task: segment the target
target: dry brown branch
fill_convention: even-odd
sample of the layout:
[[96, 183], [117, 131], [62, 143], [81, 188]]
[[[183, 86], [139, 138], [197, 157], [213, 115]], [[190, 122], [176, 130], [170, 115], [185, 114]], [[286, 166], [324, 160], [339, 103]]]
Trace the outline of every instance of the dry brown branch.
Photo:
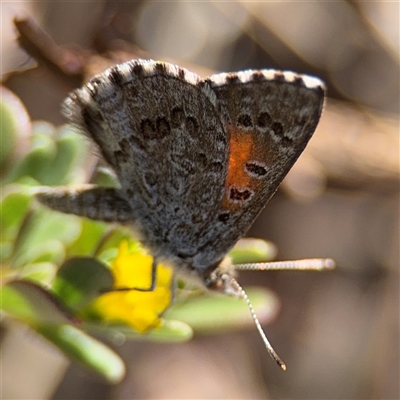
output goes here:
[[25, 18], [21, 19], [15, 18], [14, 23], [19, 33], [18, 42], [21, 47], [41, 65], [46, 66], [51, 72], [55, 74], [61, 79], [68, 82], [73, 87], [77, 86], [82, 82], [85, 62], [85, 58], [81, 52], [69, 50], [57, 45], [50, 36], [49, 36], [30, 18]]

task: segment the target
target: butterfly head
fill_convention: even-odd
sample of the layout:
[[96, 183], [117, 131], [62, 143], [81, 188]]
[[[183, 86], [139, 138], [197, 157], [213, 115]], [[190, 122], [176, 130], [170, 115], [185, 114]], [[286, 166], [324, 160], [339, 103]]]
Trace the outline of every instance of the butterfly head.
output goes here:
[[209, 275], [204, 278], [204, 283], [206, 287], [210, 290], [226, 294], [237, 297], [242, 297], [241, 292], [237, 289], [236, 275], [236, 271], [229, 257], [225, 257], [219, 264]]

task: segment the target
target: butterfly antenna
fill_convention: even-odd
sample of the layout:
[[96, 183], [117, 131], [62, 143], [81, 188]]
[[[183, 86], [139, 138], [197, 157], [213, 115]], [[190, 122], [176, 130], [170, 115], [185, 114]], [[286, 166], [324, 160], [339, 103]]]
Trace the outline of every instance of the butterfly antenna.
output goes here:
[[287, 370], [286, 369], [286, 365], [281, 359], [275, 351], [267, 338], [262, 328], [259, 320], [251, 303], [249, 298], [244, 290], [235, 279], [231, 277], [230, 282], [233, 288], [235, 288], [240, 297], [242, 297], [246, 302], [256, 326], [268, 351], [271, 356], [283, 371]]
[[335, 264], [334, 260], [327, 258], [329, 259], [310, 259], [287, 261], [282, 261], [261, 263], [239, 264], [235, 264], [235, 270], [247, 271], [278, 270], [309, 270], [314, 271], [331, 270], [335, 268]]

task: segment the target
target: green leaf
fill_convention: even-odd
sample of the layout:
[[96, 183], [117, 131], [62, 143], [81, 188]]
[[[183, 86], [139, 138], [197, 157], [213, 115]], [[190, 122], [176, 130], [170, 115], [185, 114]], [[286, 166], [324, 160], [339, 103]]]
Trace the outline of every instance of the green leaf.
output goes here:
[[[244, 299], [236, 298], [221, 294], [206, 294], [191, 299], [185, 302], [176, 302], [166, 313], [164, 317], [185, 322], [193, 328], [195, 332], [207, 333], [225, 331], [247, 327], [254, 325], [251, 314]], [[277, 298], [270, 291], [260, 288], [251, 288], [247, 292], [260, 322], [268, 322], [276, 316], [279, 307]]]
[[68, 356], [103, 376], [112, 383], [117, 383], [124, 377], [125, 371], [124, 363], [118, 355], [108, 347], [70, 324], [70, 318], [51, 294], [37, 285], [24, 281], [13, 281], [2, 287], [1, 294], [2, 298], [1, 309], [8, 314], [24, 322], [55, 345]]
[[95, 259], [82, 257], [80, 258], [73, 258], [66, 261], [59, 269], [53, 284], [52, 290], [63, 303], [68, 305], [72, 310], [81, 310], [104, 291], [110, 289], [113, 283], [113, 277], [109, 269]]
[[92, 322], [86, 322], [85, 327], [90, 331], [109, 338], [117, 343], [123, 342], [126, 339], [142, 340], [151, 341], [162, 343], [167, 343], [184, 342], [190, 340], [193, 336], [193, 330], [189, 325], [181, 321], [166, 319], [162, 319], [162, 326], [152, 329], [145, 333], [139, 333], [127, 325], [111, 324], [104, 325], [96, 324]]
[[10, 315], [29, 324], [30, 326], [35, 327], [41, 323], [47, 324], [51, 323], [55, 324], [69, 322], [69, 318], [65, 311], [51, 294], [41, 287], [33, 283], [20, 280], [16, 280], [8, 283], [1, 288], [1, 309]]
[[29, 239], [36, 244], [48, 239], [56, 239], [66, 244], [72, 243], [74, 241], [79, 237], [81, 230], [81, 220], [79, 217], [72, 215], [68, 215], [43, 208], [35, 214], [35, 230], [32, 234]]
[[46, 325], [44, 324], [37, 327], [37, 331], [60, 349], [70, 358], [75, 360], [106, 378], [109, 382], [114, 384], [120, 382], [125, 375], [125, 366], [123, 361], [118, 354], [104, 344], [88, 335], [82, 331], [73, 326], [68, 324], [52, 325]]
[[34, 263], [26, 265], [20, 270], [18, 272], [18, 276], [22, 279], [27, 280], [31, 282], [35, 282], [38, 284], [44, 284], [49, 285], [53, 281], [57, 271], [57, 267], [56, 264], [49, 262], [37, 262], [39, 263]]
[[82, 165], [86, 159], [86, 156], [88, 145], [83, 136], [73, 131], [70, 126], [65, 126], [60, 128], [59, 132], [59, 136], [56, 140], [56, 156], [52, 164], [51, 169], [47, 171], [46, 177], [45, 181], [46, 185], [65, 185], [73, 182], [76, 178], [75, 173], [78, 168], [83, 166]]
[[78, 255], [83, 256], [93, 256], [98, 244], [102, 239], [105, 233], [109, 228], [109, 226], [102, 222], [90, 220], [85, 218], [80, 218], [81, 226], [81, 231], [79, 237], [67, 248], [67, 252], [68, 256], [74, 256]]
[[0, 108], [0, 116], [1, 114], [0, 123], [1, 146], [0, 149], [0, 165], [3, 165], [11, 156], [17, 142], [18, 136], [17, 124], [17, 120], [13, 113], [11, 108], [3, 99], [3, 89], [1, 89]]
[[43, 207], [34, 211], [29, 219], [24, 225], [24, 229], [20, 233], [18, 242], [16, 245], [15, 253], [12, 262], [12, 266], [17, 267], [34, 262], [45, 261], [60, 263], [65, 256], [65, 246], [76, 240], [79, 236], [81, 227], [81, 219], [78, 217], [50, 211]]
[[107, 187], [117, 187], [119, 184], [118, 179], [114, 173], [109, 169], [107, 168], [101, 167], [96, 170], [94, 175], [92, 178], [92, 182], [100, 186]]
[[277, 253], [277, 249], [275, 245], [271, 242], [260, 239], [250, 238], [241, 238], [234, 247], [229, 253], [229, 255], [232, 259], [232, 263], [235, 264], [254, 263], [270, 261], [275, 259]]
[[35, 263], [48, 262], [56, 264], [60, 264], [65, 257], [65, 248], [62, 242], [58, 240], [46, 240], [46, 241], [32, 245], [29, 249], [26, 245], [23, 252], [21, 249], [13, 259], [12, 262], [13, 267], [19, 266], [18, 267], [26, 265]]
[[22, 185], [11, 185], [4, 192], [4, 196], [1, 200], [0, 206], [1, 218], [0, 222], [1, 230], [0, 234], [1, 234], [2, 240], [10, 239], [8, 240], [14, 239], [18, 231], [19, 227], [30, 204], [32, 197]]
[[22, 177], [27, 176], [33, 177], [37, 181], [43, 184], [47, 184], [46, 177], [51, 169], [50, 168], [56, 156], [56, 147], [54, 141], [51, 136], [40, 134], [36, 135], [32, 135], [31, 140], [31, 148], [29, 151], [21, 161], [9, 175], [6, 180], [6, 183], [14, 182]]
[[6, 264], [9, 259], [11, 258], [13, 249], [13, 243], [10, 241], [4, 241], [0, 243], [0, 263], [2, 264]]
[[1, 86], [0, 91], [0, 164], [2, 168], [2, 173], [8, 167], [3, 168], [7, 162], [13, 162], [18, 155], [18, 154], [24, 147], [25, 138], [30, 133], [30, 119], [25, 107], [16, 95], [5, 87]]
[[169, 343], [174, 342], [181, 342], [190, 340], [193, 336], [193, 329], [189, 325], [184, 322], [176, 320], [168, 319], [162, 319], [162, 325], [158, 328], [152, 330], [146, 334], [145, 338], [152, 341]]
[[130, 242], [132, 242], [131, 232], [126, 228], [122, 227], [117, 227], [108, 232], [107, 237], [105, 237], [98, 249], [96, 254], [99, 258], [103, 259], [103, 252], [107, 252], [111, 249], [118, 249], [119, 245], [123, 240], [127, 240]]

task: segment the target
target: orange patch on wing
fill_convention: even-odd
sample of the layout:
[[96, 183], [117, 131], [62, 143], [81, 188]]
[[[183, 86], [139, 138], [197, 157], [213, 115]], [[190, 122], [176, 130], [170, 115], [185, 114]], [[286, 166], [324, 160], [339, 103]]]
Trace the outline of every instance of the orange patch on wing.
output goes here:
[[229, 198], [229, 188], [232, 186], [240, 188], [250, 188], [254, 185], [253, 180], [245, 170], [245, 165], [252, 157], [256, 152], [256, 143], [254, 140], [254, 136], [249, 132], [244, 133], [232, 127], [229, 127], [231, 135], [230, 136], [230, 154], [227, 178], [225, 184], [225, 194], [223, 201], [222, 208], [229, 209], [240, 207], [240, 204], [232, 203]]

